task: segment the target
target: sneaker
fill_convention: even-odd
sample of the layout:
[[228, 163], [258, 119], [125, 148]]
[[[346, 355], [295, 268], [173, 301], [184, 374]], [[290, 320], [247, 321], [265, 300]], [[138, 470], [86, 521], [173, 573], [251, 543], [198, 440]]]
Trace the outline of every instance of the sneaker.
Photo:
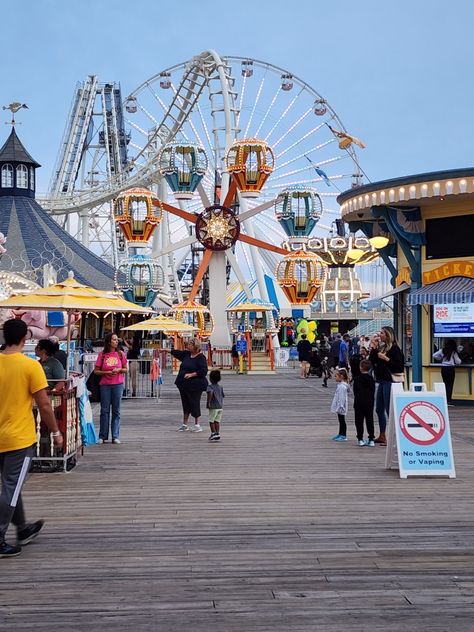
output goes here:
[[221, 438], [219, 433], [215, 433], [214, 439], [212, 440], [216, 441], [219, 441]]
[[113, 439], [112, 442], [114, 444], [121, 444], [121, 441], [117, 438], [115, 439]]
[[369, 440], [366, 445], [369, 447], [375, 447], [375, 443], [374, 440]]
[[342, 435], [340, 435], [333, 440], [340, 442], [347, 441], [347, 437]]
[[188, 425], [186, 424], [182, 424], [178, 429], [178, 431], [183, 432], [185, 432], [189, 430]]
[[195, 424], [192, 430], [194, 432], [202, 432], [202, 428], [201, 427], [199, 424]]
[[18, 531], [17, 538], [18, 544], [21, 546], [25, 546], [38, 536], [44, 525], [44, 520], [39, 520], [35, 522], [30, 524]]
[[104, 439], [100, 438], [99, 438], [97, 442], [99, 444], [104, 444]]
[[342, 436], [338, 434], [333, 437], [331, 439], [335, 441], [339, 440], [339, 437]]
[[322, 384], [322, 387], [327, 388], [328, 388], [328, 385], [326, 384]]
[[7, 557], [15, 557], [21, 554], [22, 551], [20, 546], [18, 546], [10, 545], [5, 542], [3, 542], [0, 546], [0, 558]]
[[361, 447], [365, 447], [366, 445], [365, 441], [363, 440], [358, 440], [358, 446]]

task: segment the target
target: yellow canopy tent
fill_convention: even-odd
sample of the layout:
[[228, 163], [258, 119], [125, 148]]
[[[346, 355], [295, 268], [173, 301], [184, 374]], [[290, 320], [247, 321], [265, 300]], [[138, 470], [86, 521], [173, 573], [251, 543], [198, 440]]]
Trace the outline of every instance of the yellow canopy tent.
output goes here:
[[[144, 308], [132, 303], [113, 293], [89, 287], [79, 283], [74, 279], [71, 271], [68, 278], [64, 281], [48, 287], [39, 289], [28, 294], [14, 295], [0, 302], [0, 309], [21, 309], [54, 310], [66, 311], [68, 315], [67, 353], [69, 354], [71, 316], [73, 312], [106, 312], [136, 314], [147, 314], [151, 312], [151, 308]], [[69, 373], [69, 363], [67, 363], [67, 376]]]
[[159, 315], [159, 316], [122, 328], [122, 330], [129, 331], [151, 331], [169, 333], [191, 332], [197, 330], [198, 328], [179, 321], [173, 318]]

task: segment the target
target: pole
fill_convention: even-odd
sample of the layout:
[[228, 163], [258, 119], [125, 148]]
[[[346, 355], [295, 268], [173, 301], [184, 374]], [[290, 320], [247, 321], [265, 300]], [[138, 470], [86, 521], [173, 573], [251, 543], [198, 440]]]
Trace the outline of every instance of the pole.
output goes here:
[[67, 310], [68, 319], [67, 320], [67, 347], [66, 354], [67, 352], [66, 373], [66, 381], [68, 381], [70, 372], [70, 363], [69, 359], [70, 349], [71, 327], [72, 317], [72, 310]]

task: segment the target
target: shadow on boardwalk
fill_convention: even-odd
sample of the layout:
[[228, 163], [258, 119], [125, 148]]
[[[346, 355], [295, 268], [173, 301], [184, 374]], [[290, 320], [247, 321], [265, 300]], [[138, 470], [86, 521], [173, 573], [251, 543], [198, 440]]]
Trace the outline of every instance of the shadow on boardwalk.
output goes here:
[[205, 417], [202, 433], [176, 433], [180, 420], [178, 396], [169, 377], [160, 402], [125, 401], [123, 405], [121, 444], [89, 447], [79, 466], [69, 474], [33, 474], [24, 492], [30, 518], [43, 517], [48, 521], [43, 534], [16, 559], [0, 561], [0, 629], [4, 632], [65, 630], [197, 632], [220, 631], [320, 631], [471, 630], [474, 613], [474, 536], [472, 514], [474, 479], [473, 409], [451, 409], [457, 479], [399, 479], [397, 473], [384, 471], [384, 448], [357, 448], [350, 414], [351, 441], [337, 445], [328, 439], [337, 431], [335, 417], [328, 412], [334, 385], [326, 391], [318, 379], [298, 380], [296, 372], [269, 377], [223, 376], [226, 399], [221, 443], [209, 444]]

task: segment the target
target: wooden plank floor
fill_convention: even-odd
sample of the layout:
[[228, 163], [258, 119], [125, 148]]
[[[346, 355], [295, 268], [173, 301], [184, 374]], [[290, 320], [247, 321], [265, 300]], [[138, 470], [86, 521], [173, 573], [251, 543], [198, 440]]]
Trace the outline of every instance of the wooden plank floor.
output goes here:
[[396, 473], [384, 471], [384, 448], [357, 448], [350, 414], [350, 441], [339, 445], [328, 440], [337, 431], [335, 417], [328, 412], [334, 386], [324, 390], [319, 379], [299, 380], [295, 371], [271, 376], [225, 376], [226, 404], [221, 443], [209, 445], [207, 427], [199, 434], [175, 432], [180, 420], [178, 395], [169, 377], [161, 401], [124, 401], [121, 445], [92, 446], [72, 473], [32, 474], [24, 493], [29, 518], [46, 518], [44, 533], [15, 560], [0, 560], [0, 631], [5, 632], [66, 630], [95, 632], [122, 631], [259, 631], [468, 631], [474, 629], [474, 534], [472, 510], [474, 491], [474, 410], [467, 408], [450, 408], [457, 479], [400, 479]]

